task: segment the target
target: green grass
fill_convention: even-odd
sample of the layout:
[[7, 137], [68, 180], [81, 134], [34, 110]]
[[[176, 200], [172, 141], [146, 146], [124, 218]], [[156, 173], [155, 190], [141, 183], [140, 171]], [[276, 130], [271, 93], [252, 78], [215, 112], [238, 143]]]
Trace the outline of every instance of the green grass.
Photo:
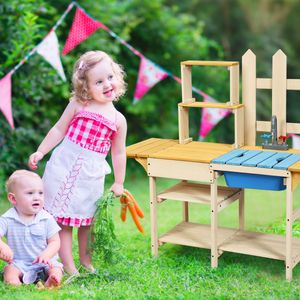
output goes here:
[[[159, 254], [157, 258], [151, 257], [150, 244], [150, 227], [148, 179], [144, 174], [127, 177], [126, 188], [132, 192], [145, 212], [145, 217], [142, 221], [146, 235], [140, 235], [129, 215], [123, 224], [119, 217], [120, 206], [117, 200], [113, 210], [117, 236], [120, 243], [120, 249], [112, 264], [105, 264], [100, 260], [95, 260], [95, 265], [100, 272], [96, 275], [86, 275], [77, 279], [57, 290], [38, 290], [33, 285], [16, 288], [10, 287], [0, 282], [0, 300], [27, 299], [175, 299], [300, 299], [300, 266], [294, 267], [292, 283], [285, 281], [285, 271], [284, 262], [262, 258], [231, 253], [225, 253], [220, 257], [217, 269], [210, 269], [210, 250], [166, 244], [159, 248]], [[275, 192], [246, 190], [246, 228], [250, 230], [257, 230], [282, 233], [282, 226], [285, 209], [285, 192]], [[158, 206], [158, 214], [159, 234], [164, 232], [181, 221], [181, 203], [176, 201], [166, 201]], [[233, 227], [237, 225], [237, 205], [233, 204], [220, 213], [219, 220], [220, 225]], [[202, 205], [192, 205], [191, 214], [191, 222], [209, 223], [210, 214], [209, 208]], [[174, 182], [169, 180], [158, 180], [158, 190], [162, 190]], [[8, 207], [7, 201], [0, 201], [0, 213], [4, 212]], [[77, 242], [74, 235], [74, 246], [76, 262], [78, 263]], [[300, 205], [299, 190], [295, 194], [295, 205]], [[0, 268], [5, 265], [1, 261]]]

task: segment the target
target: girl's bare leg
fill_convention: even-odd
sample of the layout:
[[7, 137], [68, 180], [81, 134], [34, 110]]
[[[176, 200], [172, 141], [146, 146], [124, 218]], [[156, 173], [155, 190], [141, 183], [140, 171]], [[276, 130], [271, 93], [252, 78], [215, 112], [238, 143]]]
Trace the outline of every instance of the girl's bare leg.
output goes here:
[[18, 286], [22, 285], [21, 279], [22, 273], [19, 269], [14, 266], [15, 265], [9, 264], [11, 265], [7, 265], [4, 269], [4, 281], [8, 284]]
[[61, 268], [57, 267], [53, 267], [48, 270], [48, 278], [46, 282], [45, 281], [45, 286], [48, 287], [56, 287], [60, 285], [62, 277], [62, 272]]
[[78, 273], [78, 271], [75, 265], [72, 253], [72, 227], [68, 226], [61, 225], [62, 230], [59, 233], [60, 238], [61, 242], [61, 246], [59, 251], [59, 255], [61, 259], [64, 266], [65, 271], [71, 275]]
[[83, 266], [92, 271], [94, 270], [91, 264], [91, 256], [90, 252], [88, 248], [88, 243], [90, 235], [90, 232], [91, 226], [83, 226], [78, 228], [78, 236], [79, 252], [80, 262]]

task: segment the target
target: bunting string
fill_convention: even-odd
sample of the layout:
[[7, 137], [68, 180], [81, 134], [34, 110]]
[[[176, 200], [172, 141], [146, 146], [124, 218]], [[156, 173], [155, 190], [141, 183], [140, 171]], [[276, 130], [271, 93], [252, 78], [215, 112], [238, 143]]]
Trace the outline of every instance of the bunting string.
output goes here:
[[[55, 31], [61, 24], [70, 11], [76, 6], [76, 10], [73, 22], [61, 55], [66, 55], [73, 49], [100, 28], [106, 31], [112, 37], [127, 48], [134, 54], [140, 58], [140, 66], [134, 96], [134, 103], [136, 103], [156, 84], [169, 76], [181, 85], [181, 79], [159, 65], [147, 58], [140, 52], [132, 46], [101, 22], [96, 20], [92, 17], [76, 2], [72, 1], [67, 8], [42, 41], [33, 48], [7, 75], [0, 79], [0, 109], [4, 115], [11, 127], [14, 128], [11, 105], [11, 75], [15, 72], [36, 52], [42, 56], [58, 73], [62, 80], [66, 80], [60, 58], [58, 40]], [[204, 138], [218, 122], [229, 114], [229, 111], [203, 109], [199, 133], [200, 141]], [[192, 91], [203, 97], [203, 101], [217, 101], [196, 87], [192, 87]]]
[[[105, 26], [104, 30], [108, 32], [110, 36], [114, 38], [129, 49], [133, 53], [141, 58], [143, 57], [146, 59], [147, 59], [144, 55], [139, 52], [139, 51], [129, 44], [123, 39], [110, 29], [107, 26], [103, 25]], [[151, 62], [168, 75], [180, 84], [181, 84], [181, 79], [176, 76], [169, 71], [163, 68], [152, 61]], [[196, 93], [197, 93], [203, 97], [208, 97], [208, 95], [200, 90], [194, 87], [192, 87], [192, 90]], [[76, 2], [76, 6], [86, 13], [90, 18], [94, 20], [94, 18], [90, 15], [77, 3]], [[150, 61], [149, 58], [148, 61]], [[135, 99], [134, 102], [136, 102]]]
[[[12, 74], [22, 66], [37, 50], [38, 46], [42, 43], [44, 39], [35, 47], [19, 62], [10, 72]], [[74, 2], [71, 2], [63, 14], [60, 18], [55, 24], [46, 36], [45, 39], [47, 36], [47, 35], [56, 30], [56, 29], [62, 22], [69, 12], [71, 11], [75, 4]]]

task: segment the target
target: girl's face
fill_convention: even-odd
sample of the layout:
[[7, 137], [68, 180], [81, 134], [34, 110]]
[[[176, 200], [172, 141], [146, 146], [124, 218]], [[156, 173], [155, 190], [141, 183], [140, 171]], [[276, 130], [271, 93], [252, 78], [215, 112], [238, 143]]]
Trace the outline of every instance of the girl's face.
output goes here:
[[110, 61], [108, 59], [104, 59], [98, 63], [91, 69], [87, 73], [87, 78], [88, 90], [89, 94], [92, 98], [92, 100], [103, 103], [111, 102], [115, 99], [117, 95], [117, 91], [118, 81], [112, 69]]

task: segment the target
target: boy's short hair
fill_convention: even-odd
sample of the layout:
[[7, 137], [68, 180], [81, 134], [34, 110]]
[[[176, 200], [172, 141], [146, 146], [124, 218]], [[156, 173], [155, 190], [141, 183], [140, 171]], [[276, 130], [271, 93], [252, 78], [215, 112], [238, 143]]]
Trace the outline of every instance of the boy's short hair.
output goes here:
[[31, 171], [25, 170], [15, 170], [10, 176], [6, 182], [6, 189], [8, 193], [13, 191], [15, 185], [19, 179], [25, 176], [28, 176], [40, 178], [40, 177], [38, 174]]

